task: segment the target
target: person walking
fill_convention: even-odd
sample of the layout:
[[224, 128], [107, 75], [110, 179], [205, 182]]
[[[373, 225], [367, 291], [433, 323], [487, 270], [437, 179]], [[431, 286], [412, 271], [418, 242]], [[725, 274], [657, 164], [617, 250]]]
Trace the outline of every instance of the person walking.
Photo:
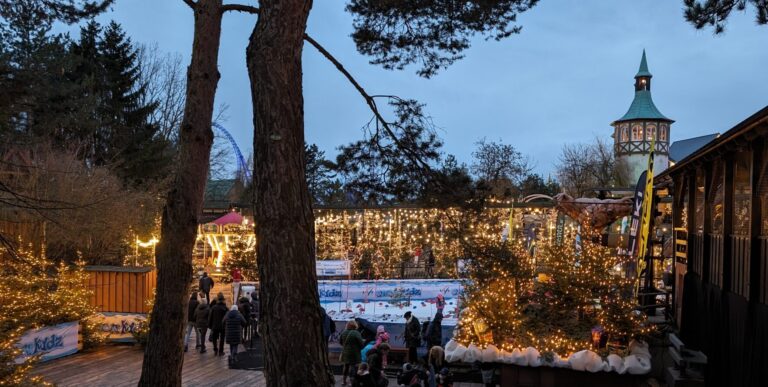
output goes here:
[[421, 344], [421, 327], [418, 319], [409, 311], [404, 314], [404, 318], [406, 319], [406, 324], [404, 337], [406, 346], [408, 349], [408, 363], [416, 364], [418, 360], [418, 348]]
[[233, 305], [229, 311], [225, 316], [223, 320], [225, 329], [225, 336], [227, 344], [230, 346], [230, 351], [229, 362], [233, 363], [237, 361], [238, 346], [241, 342], [243, 329], [246, 325], [246, 321], [238, 309], [237, 305]]
[[342, 345], [342, 351], [340, 360], [343, 365], [342, 380], [342, 386], [346, 386], [348, 376], [352, 376], [355, 372], [357, 365], [361, 360], [361, 353], [360, 353], [364, 343], [363, 339], [358, 329], [358, 325], [356, 321], [352, 320], [347, 323], [346, 328], [340, 335], [340, 342]]
[[223, 356], [224, 338], [225, 330], [223, 320], [228, 311], [223, 293], [219, 292], [215, 302], [211, 307], [209, 318], [209, 327], [211, 331], [211, 336], [215, 355]]
[[213, 278], [209, 277], [207, 272], [204, 272], [202, 276], [199, 281], [199, 288], [201, 292], [203, 292], [208, 303], [210, 303], [210, 292], [214, 285]]
[[[193, 330], [196, 330], [196, 323], [195, 313], [196, 309], [199, 304], [197, 292], [192, 293], [188, 302], [188, 310], [187, 317], [186, 333], [184, 343], [184, 352], [188, 352], [188, 343]], [[196, 349], [200, 347], [200, 342], [199, 337], [196, 333]]]
[[210, 308], [207, 299], [202, 299], [196, 309], [195, 314], [197, 334], [200, 340], [200, 353], [206, 353], [206, 346], [205, 342], [208, 326], [208, 322], [210, 314]]

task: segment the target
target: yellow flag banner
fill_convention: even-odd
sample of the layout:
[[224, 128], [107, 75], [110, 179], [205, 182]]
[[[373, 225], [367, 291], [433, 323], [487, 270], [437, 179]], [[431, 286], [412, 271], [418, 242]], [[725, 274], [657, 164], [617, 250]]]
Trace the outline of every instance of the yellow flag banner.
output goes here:
[[642, 215], [640, 221], [640, 234], [638, 252], [637, 259], [638, 257], [638, 281], [640, 273], [645, 269], [645, 256], [647, 251], [650, 228], [652, 208], [653, 182], [653, 175], [655, 144], [655, 136], [651, 140], [647, 172], [642, 211]]

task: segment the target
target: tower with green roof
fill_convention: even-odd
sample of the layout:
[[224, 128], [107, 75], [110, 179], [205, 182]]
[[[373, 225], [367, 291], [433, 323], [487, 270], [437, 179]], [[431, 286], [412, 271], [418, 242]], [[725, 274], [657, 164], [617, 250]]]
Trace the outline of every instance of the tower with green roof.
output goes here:
[[635, 93], [634, 98], [626, 114], [612, 123], [614, 130], [615, 157], [628, 166], [630, 183], [634, 184], [642, 172], [647, 169], [648, 156], [650, 152], [652, 138], [656, 137], [654, 164], [655, 175], [669, 166], [669, 143], [671, 124], [675, 121], [664, 116], [654, 104], [651, 94], [651, 83], [652, 75], [648, 69], [646, 54], [644, 49], [638, 72], [635, 76]]

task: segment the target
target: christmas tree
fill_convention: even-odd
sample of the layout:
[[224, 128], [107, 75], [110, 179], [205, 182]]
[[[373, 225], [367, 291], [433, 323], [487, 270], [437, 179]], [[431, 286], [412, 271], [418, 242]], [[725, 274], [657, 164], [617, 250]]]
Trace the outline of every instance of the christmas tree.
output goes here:
[[30, 376], [29, 371], [36, 358], [32, 357], [19, 364], [15, 362], [20, 353], [16, 345], [20, 337], [28, 330], [79, 320], [85, 348], [103, 341], [103, 336], [98, 328], [100, 323], [94, 318], [96, 309], [88, 303], [92, 292], [88, 287], [88, 274], [85, 270], [84, 263], [80, 261], [73, 265], [68, 265], [64, 263], [56, 264], [44, 258], [44, 254], [36, 255], [23, 248], [13, 251], [5, 248], [0, 251], [0, 256], [4, 257], [0, 269], [0, 273], [4, 282], [4, 291], [0, 293], [0, 372], [0, 385], [36, 385], [45, 384], [39, 378]]
[[513, 243], [491, 242], [474, 250], [488, 252], [484, 254], [474, 254], [469, 270], [470, 279], [465, 290], [465, 309], [461, 317], [457, 334], [454, 338], [462, 345], [476, 344], [482, 347], [493, 343], [497, 348], [511, 351], [515, 348], [534, 347], [546, 356], [558, 355], [566, 357], [580, 350], [604, 348], [608, 342], [615, 349], [627, 345], [629, 340], [649, 334], [644, 315], [634, 309], [635, 304], [631, 298], [633, 279], [627, 279], [622, 270], [625, 258], [616, 254], [615, 250], [601, 245], [588, 236], [577, 242], [575, 230], [560, 243], [545, 239], [539, 242], [534, 254], [530, 254], [531, 249], [519, 238]]

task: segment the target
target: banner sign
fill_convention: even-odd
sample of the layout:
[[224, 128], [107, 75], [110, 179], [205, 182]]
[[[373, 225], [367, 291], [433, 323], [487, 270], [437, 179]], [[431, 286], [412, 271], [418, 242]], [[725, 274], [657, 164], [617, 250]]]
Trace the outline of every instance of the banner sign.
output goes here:
[[101, 318], [101, 322], [100, 327], [101, 331], [108, 335], [108, 340], [118, 342], [135, 342], [133, 333], [139, 330], [141, 325], [146, 323], [146, 314], [124, 313], [118, 313], [104, 312], [98, 314]]
[[562, 212], [558, 212], [556, 220], [555, 238], [557, 246], [561, 246], [563, 243], [565, 231], [565, 216]]
[[316, 260], [316, 270], [318, 276], [346, 276], [350, 275], [350, 260]]
[[632, 210], [628, 241], [628, 254], [634, 257], [637, 251], [638, 238], [640, 227], [640, 223], [644, 200], [644, 194], [647, 177], [647, 171], [643, 171], [639, 177], [635, 192]]
[[349, 300], [370, 301], [385, 301], [395, 299], [429, 299], [434, 298], [441, 294], [446, 298], [456, 298], [463, 293], [463, 288], [460, 280], [395, 280], [359, 281], [337, 280], [339, 281], [318, 281], [319, 293], [321, 302], [341, 302]]
[[23, 363], [28, 357], [41, 355], [40, 361], [46, 361], [76, 353], [79, 349], [78, 342], [78, 337], [80, 326], [79, 321], [75, 321], [28, 331], [22, 336], [17, 345], [22, 351], [22, 354], [14, 360], [18, 364]]

